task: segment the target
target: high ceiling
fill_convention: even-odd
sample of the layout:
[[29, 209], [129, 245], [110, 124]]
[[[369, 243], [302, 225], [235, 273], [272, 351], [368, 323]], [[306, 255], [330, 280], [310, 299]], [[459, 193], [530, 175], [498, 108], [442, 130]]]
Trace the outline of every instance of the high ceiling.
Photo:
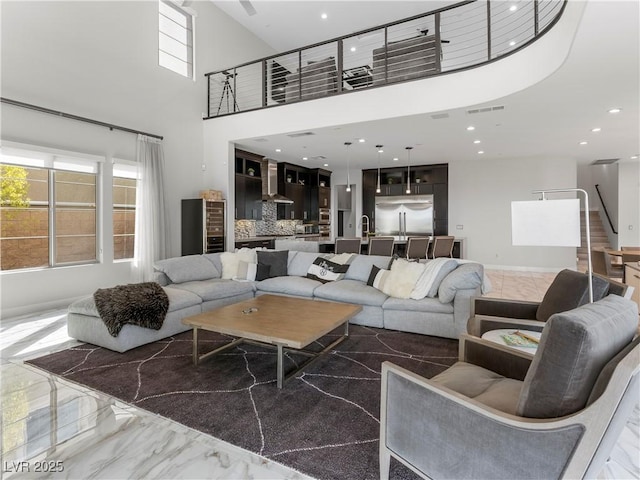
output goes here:
[[[241, 147], [279, 160], [316, 167], [336, 168], [344, 162], [344, 142], [364, 138], [364, 144], [357, 143], [351, 150], [351, 166], [357, 168], [377, 167], [376, 143], [384, 145], [381, 166], [395, 165], [394, 156], [401, 164], [406, 162], [405, 146], [414, 146], [411, 162], [436, 163], [475, 159], [509, 159], [542, 157], [573, 158], [583, 165], [597, 160], [614, 158], [628, 161], [640, 151], [639, 72], [640, 67], [639, 36], [639, 3], [635, 1], [589, 1], [568, 59], [560, 69], [543, 81], [521, 92], [496, 100], [487, 105], [470, 105], [463, 109], [447, 111], [448, 118], [435, 120], [431, 117], [434, 113], [314, 130], [315, 135], [301, 138], [289, 138], [286, 132], [262, 140], [248, 139], [239, 142]], [[285, 51], [444, 6], [445, 2], [363, 1], [347, 2], [283, 1], [277, 2], [253, 0], [256, 15], [249, 16], [239, 1], [214, 2], [222, 9], [278, 51]], [[497, 105], [504, 106], [504, 110], [470, 116], [468, 109]], [[621, 113], [607, 113], [613, 107], [622, 108]], [[475, 125], [476, 131], [467, 131], [468, 125]], [[321, 13], [327, 13], [327, 20], [320, 19]]]

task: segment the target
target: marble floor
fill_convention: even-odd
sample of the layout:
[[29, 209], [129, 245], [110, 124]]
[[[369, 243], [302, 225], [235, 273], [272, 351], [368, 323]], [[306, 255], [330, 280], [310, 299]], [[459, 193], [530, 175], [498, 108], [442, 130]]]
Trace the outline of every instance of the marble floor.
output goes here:
[[[303, 479], [309, 477], [269, 460], [159, 416], [126, 404], [101, 393], [56, 377], [24, 364], [24, 360], [67, 348], [78, 343], [66, 335], [65, 311], [58, 310], [4, 320], [0, 324], [0, 406], [2, 413], [1, 479], [43, 478], [98, 479], [142, 478], [291, 479]], [[637, 408], [616, 445], [610, 460], [598, 479], [640, 479], [640, 409]], [[540, 300], [555, 274], [489, 270], [487, 274], [492, 284], [491, 297]]]

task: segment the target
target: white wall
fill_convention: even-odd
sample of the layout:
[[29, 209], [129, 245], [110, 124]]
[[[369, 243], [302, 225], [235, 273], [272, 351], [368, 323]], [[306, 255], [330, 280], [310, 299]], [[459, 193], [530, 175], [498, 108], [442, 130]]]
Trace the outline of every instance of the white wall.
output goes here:
[[[166, 198], [169, 209], [172, 252], [177, 255], [180, 251], [180, 199], [196, 196], [200, 190], [212, 187], [203, 174], [202, 116], [206, 106], [205, 72], [219, 70], [274, 52], [208, 1], [192, 2], [191, 6], [196, 12], [196, 82], [157, 66], [158, 26], [157, 2], [149, 1], [68, 2], [1, 2], [1, 49], [2, 97], [16, 100], [164, 136]], [[65, 304], [76, 297], [92, 293], [97, 288], [130, 281], [129, 263], [111, 263], [108, 258], [103, 264], [23, 272], [2, 272], [0, 279], [1, 315], [6, 316]], [[135, 159], [135, 135], [4, 105], [2, 111], [2, 139], [100, 155]]]
[[619, 234], [618, 237], [619, 246], [640, 246], [640, 160], [630, 161], [618, 161], [619, 184], [618, 215]]
[[[576, 267], [576, 249], [565, 247], [524, 247], [511, 245], [511, 202], [515, 200], [534, 200], [539, 197], [531, 194], [532, 190], [570, 188], [576, 188], [576, 166], [573, 160], [553, 158], [534, 159], [469, 161], [454, 162], [449, 164], [449, 233], [466, 239], [467, 258], [477, 261], [490, 268], [522, 268], [532, 270], [556, 270]], [[568, 195], [553, 195], [548, 199], [565, 198]], [[463, 225], [463, 230], [456, 229], [456, 225]]]

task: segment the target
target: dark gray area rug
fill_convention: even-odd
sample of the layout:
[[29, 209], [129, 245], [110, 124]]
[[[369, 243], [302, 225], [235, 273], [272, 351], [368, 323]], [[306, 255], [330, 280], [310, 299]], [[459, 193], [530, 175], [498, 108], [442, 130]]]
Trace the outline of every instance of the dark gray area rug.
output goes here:
[[[350, 338], [287, 382], [282, 390], [276, 388], [276, 350], [245, 343], [194, 366], [192, 362], [192, 335], [187, 332], [121, 354], [87, 344], [32, 360], [28, 363], [75, 382], [114, 396], [121, 400], [209, 434], [320, 479], [379, 479], [378, 453], [381, 363], [387, 360], [429, 378], [442, 371], [457, 360], [458, 341], [354, 325], [350, 327]], [[201, 354], [231, 341], [231, 337], [208, 332], [201, 332]], [[392, 465], [392, 478], [417, 478], [413, 473], [395, 461]], [[344, 331], [339, 329], [323, 338], [311, 347], [320, 350]], [[286, 368], [290, 368], [307, 357], [289, 353], [286, 359]]]

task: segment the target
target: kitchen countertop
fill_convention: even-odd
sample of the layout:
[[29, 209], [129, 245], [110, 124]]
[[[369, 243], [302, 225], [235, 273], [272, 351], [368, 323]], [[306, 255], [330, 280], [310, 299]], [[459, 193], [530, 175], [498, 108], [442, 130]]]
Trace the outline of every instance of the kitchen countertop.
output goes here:
[[[311, 241], [317, 241], [319, 245], [331, 245], [335, 244], [335, 238], [323, 238], [316, 240], [319, 236], [316, 234], [299, 234], [297, 235], [285, 235], [265, 236], [261, 236], [241, 238], [236, 238], [234, 242], [245, 242], [260, 241], [276, 239], [298, 240], [305, 241], [308, 239]], [[402, 245], [407, 243], [407, 237], [394, 237], [394, 243], [397, 244]], [[368, 245], [370, 239], [368, 238], [361, 238], [361, 245]], [[466, 239], [463, 237], [455, 237], [455, 242], [461, 242]]]

